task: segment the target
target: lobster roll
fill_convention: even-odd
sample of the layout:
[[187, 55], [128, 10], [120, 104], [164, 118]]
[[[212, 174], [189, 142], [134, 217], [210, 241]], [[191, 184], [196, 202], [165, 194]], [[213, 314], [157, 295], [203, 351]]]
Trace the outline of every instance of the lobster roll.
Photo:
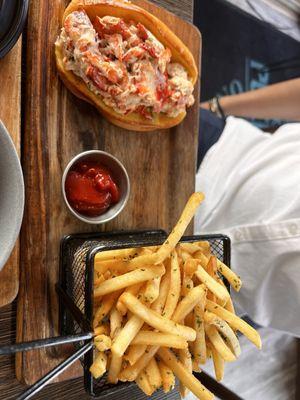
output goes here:
[[58, 71], [64, 83], [73, 94], [92, 104], [112, 123], [123, 128], [136, 131], [150, 131], [170, 128], [180, 123], [184, 119], [188, 107], [194, 104], [193, 90], [198, 77], [198, 71], [192, 54], [180, 39], [161, 21], [145, 10], [129, 2], [113, 0], [73, 0], [64, 12], [61, 30], [55, 44], [55, 52]]

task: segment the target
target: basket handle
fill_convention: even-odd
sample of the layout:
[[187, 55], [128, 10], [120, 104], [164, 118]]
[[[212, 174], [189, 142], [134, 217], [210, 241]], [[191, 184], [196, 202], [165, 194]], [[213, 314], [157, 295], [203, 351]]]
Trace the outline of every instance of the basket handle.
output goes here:
[[193, 375], [208, 389], [214, 393], [216, 397], [223, 400], [227, 399], [228, 400], [243, 400], [243, 398], [242, 398], [220, 383], [218, 382], [213, 378], [209, 375], [202, 371], [201, 373], [193, 372]]
[[5, 345], [0, 347], [0, 355], [8, 355], [13, 354], [19, 352], [27, 351], [36, 349], [65, 344], [72, 343], [85, 340], [89, 340], [93, 338], [93, 333], [84, 333], [82, 334], [71, 335], [65, 336], [61, 336], [31, 341], [13, 344], [14, 345]]
[[94, 342], [90, 341], [65, 360], [38, 381], [17, 398], [17, 400], [27, 400], [29, 399], [42, 389], [52, 380], [60, 374], [72, 364], [80, 358], [86, 353], [93, 347], [93, 343]]

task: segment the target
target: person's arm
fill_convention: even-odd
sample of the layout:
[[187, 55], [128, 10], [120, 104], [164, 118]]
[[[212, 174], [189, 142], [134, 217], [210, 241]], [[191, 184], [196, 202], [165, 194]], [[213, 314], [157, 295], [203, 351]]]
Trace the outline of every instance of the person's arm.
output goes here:
[[[228, 115], [252, 118], [269, 119], [278, 119], [294, 121], [300, 121], [300, 78], [297, 78], [255, 90], [231, 96], [225, 96], [218, 99], [226, 117]], [[209, 109], [208, 102], [200, 103], [201, 107]]]

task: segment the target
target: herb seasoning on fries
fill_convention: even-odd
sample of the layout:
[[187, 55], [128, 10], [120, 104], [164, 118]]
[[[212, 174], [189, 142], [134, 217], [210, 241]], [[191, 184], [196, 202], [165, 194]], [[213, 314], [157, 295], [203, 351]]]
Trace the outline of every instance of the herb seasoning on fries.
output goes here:
[[221, 277], [225, 277], [235, 291], [239, 291], [242, 283], [239, 277], [223, 263], [211, 254], [209, 242], [180, 243], [181, 238], [204, 198], [203, 193], [194, 193], [188, 201], [179, 220], [169, 236], [162, 245], [132, 249], [124, 249], [100, 252], [95, 257], [95, 280], [94, 295], [96, 302], [93, 322], [95, 335], [94, 339], [96, 356], [90, 370], [94, 377], [98, 378], [108, 371], [108, 379], [112, 384], [121, 381], [135, 381], [141, 390], [150, 397], [160, 387], [167, 393], [175, 387], [175, 376], [180, 380], [180, 393], [183, 398], [190, 390], [199, 400], [211, 400], [215, 396], [201, 384], [193, 375], [193, 371], [198, 371], [211, 355], [213, 359], [216, 379], [219, 381], [223, 379], [225, 362], [235, 361], [239, 356], [241, 351], [236, 331], [240, 331], [260, 349], [262, 342], [257, 331], [235, 315], [233, 304]]

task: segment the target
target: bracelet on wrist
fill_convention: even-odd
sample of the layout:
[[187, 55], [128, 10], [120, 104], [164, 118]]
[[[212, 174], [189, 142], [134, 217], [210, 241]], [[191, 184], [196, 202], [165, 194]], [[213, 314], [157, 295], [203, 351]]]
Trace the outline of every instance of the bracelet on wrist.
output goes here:
[[224, 111], [220, 104], [219, 100], [219, 96], [216, 96], [209, 100], [209, 107], [210, 111], [217, 115], [218, 117], [223, 119], [224, 120], [226, 119]]

